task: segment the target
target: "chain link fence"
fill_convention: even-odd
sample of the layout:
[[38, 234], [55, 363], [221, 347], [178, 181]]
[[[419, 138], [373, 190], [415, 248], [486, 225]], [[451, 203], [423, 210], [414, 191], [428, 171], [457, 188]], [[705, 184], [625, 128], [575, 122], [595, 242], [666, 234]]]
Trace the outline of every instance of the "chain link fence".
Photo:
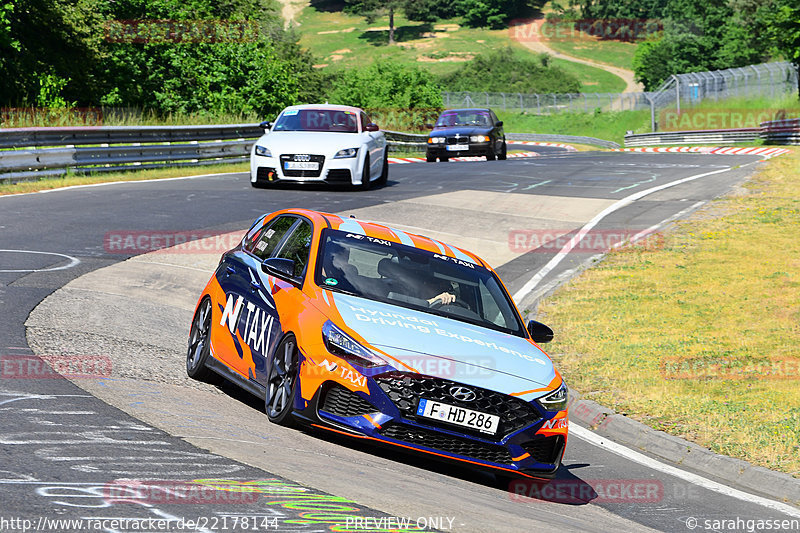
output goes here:
[[705, 100], [717, 101], [732, 98], [746, 98], [759, 97], [778, 98], [798, 91], [798, 70], [791, 62], [773, 62], [723, 70], [672, 75], [656, 91], [625, 93], [528, 94], [515, 93], [467, 92], [442, 92], [444, 103], [447, 108], [468, 107], [490, 107], [496, 110], [526, 112], [541, 114], [594, 112], [597, 108], [603, 111], [651, 110], [651, 129], [656, 130], [655, 112], [673, 105], [679, 112], [682, 106], [694, 106]]

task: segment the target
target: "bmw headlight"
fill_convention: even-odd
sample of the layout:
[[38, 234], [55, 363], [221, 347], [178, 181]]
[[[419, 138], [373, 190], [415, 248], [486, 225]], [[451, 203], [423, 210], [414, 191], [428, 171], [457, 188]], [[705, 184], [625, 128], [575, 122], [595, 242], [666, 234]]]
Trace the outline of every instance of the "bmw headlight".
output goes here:
[[344, 149], [337, 152], [334, 157], [336, 159], [347, 158], [351, 158], [356, 157], [358, 152], [358, 148], [347, 148], [349, 149]]
[[568, 398], [568, 389], [563, 380], [561, 386], [557, 389], [546, 395], [538, 399], [537, 400], [542, 407], [549, 411], [562, 411], [567, 408]]
[[488, 136], [480, 135], [472, 135], [474, 136], [470, 136], [470, 142], [480, 143], [481, 142], [489, 142], [490, 138]]
[[257, 145], [255, 147], [255, 154], [259, 156], [268, 157], [272, 157], [271, 151], [267, 148], [263, 146]]
[[430, 144], [442, 144], [446, 141], [444, 137], [429, 137], [428, 142]]
[[354, 340], [331, 322], [327, 320], [322, 329], [322, 334], [325, 345], [327, 349], [330, 353], [363, 367], [374, 367], [386, 365], [386, 361]]

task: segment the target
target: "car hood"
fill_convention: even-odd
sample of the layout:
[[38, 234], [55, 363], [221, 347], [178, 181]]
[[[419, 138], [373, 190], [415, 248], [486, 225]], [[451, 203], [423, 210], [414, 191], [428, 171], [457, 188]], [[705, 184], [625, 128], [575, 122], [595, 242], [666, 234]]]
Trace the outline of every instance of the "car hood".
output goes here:
[[458, 126], [460, 127], [435, 128], [428, 136], [453, 136], [457, 134], [464, 135], [488, 135], [494, 129], [490, 127], [466, 126]]
[[332, 156], [340, 149], [360, 147], [364, 141], [362, 134], [352, 133], [306, 132], [272, 132], [261, 137], [256, 144], [267, 147], [271, 150], [274, 157], [278, 157], [282, 154], [318, 154]]
[[527, 339], [443, 317], [331, 291], [336, 306], [346, 326], [353, 330], [372, 346], [394, 358], [388, 362], [398, 370], [409, 371], [409, 366], [421, 373], [510, 394], [546, 388], [555, 377], [554, 367], [548, 356]]

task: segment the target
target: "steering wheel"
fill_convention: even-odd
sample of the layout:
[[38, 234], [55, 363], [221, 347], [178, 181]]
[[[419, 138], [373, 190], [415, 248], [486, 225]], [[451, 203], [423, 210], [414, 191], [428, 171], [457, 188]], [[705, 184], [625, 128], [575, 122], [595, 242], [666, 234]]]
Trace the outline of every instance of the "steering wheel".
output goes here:
[[[468, 310], [471, 310], [467, 304], [463, 302], [458, 300], [454, 300], [454, 301], [446, 305], [458, 306]], [[431, 303], [429, 307], [433, 309], [437, 309], [445, 305], [441, 299], [438, 299]]]

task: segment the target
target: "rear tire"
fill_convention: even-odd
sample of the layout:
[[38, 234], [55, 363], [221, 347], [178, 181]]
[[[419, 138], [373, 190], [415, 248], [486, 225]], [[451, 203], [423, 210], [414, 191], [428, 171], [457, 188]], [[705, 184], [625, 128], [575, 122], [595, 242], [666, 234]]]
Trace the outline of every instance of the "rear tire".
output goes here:
[[265, 396], [265, 410], [268, 417], [271, 422], [279, 425], [288, 426], [294, 425], [294, 420], [292, 416], [293, 406], [298, 380], [298, 354], [295, 337], [289, 333], [280, 343], [270, 360], [267, 384]]

